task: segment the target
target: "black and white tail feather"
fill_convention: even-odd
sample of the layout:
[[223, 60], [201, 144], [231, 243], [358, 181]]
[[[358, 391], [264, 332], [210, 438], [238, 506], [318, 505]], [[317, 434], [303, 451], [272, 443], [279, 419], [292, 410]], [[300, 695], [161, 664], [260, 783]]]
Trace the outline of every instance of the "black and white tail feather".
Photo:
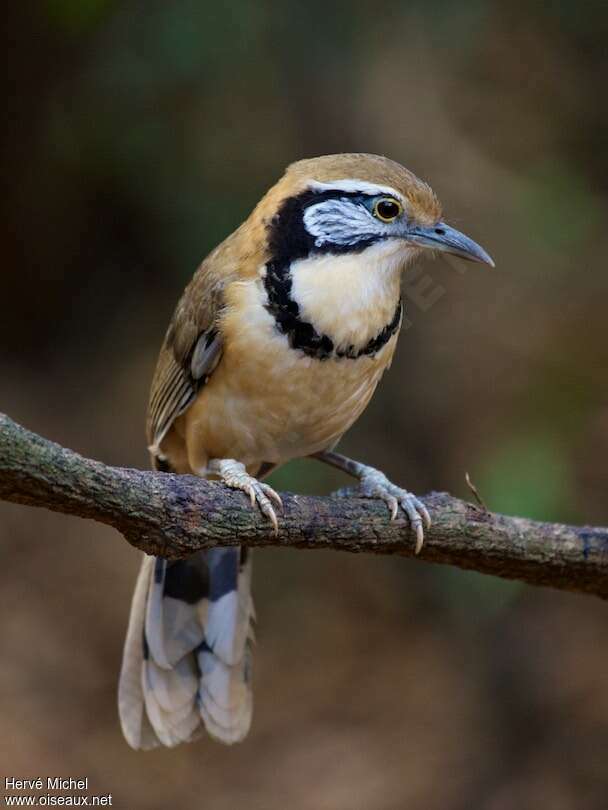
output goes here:
[[146, 556], [143, 561], [134, 593], [119, 685], [119, 711], [122, 729], [127, 742], [135, 749], [148, 749], [161, 745], [172, 747], [199, 738], [204, 726], [213, 738], [228, 744], [242, 740], [250, 729], [252, 710], [251, 663], [254, 611], [250, 591], [251, 555], [245, 548], [229, 547], [200, 552], [185, 560], [172, 561]]

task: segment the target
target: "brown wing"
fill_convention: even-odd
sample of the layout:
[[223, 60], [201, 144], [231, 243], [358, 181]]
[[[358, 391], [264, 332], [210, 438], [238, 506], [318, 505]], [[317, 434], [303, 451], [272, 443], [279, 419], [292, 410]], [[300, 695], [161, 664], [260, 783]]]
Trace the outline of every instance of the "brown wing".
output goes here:
[[218, 318], [223, 306], [223, 290], [232, 277], [232, 273], [221, 273], [221, 250], [217, 249], [201, 265], [179, 301], [163, 342], [152, 383], [147, 417], [147, 438], [151, 455], [162, 458], [160, 445], [176, 418], [188, 408], [221, 359], [222, 337], [218, 327]]
[[177, 417], [187, 409], [221, 360], [222, 342], [220, 315], [224, 305], [224, 290], [234, 281], [255, 277], [259, 267], [267, 261], [266, 226], [277, 207], [277, 197], [282, 199], [291, 187], [288, 183], [287, 191], [273, 189], [263, 198], [247, 221], [213, 251], [199, 267], [179, 302], [162, 346], [152, 384], [148, 411], [147, 428], [148, 444], [153, 455], [162, 460], [160, 444]]

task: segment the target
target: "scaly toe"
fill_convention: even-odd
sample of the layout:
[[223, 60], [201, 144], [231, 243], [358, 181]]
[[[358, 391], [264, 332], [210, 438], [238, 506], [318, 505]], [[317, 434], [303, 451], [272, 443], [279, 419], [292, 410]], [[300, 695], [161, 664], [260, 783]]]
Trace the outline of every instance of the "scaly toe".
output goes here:
[[409, 493], [400, 500], [400, 506], [406, 513], [409, 519], [412, 529], [416, 535], [416, 539], [415, 554], [418, 554], [422, 548], [424, 541], [423, 519], [419, 513], [418, 508], [419, 501]]
[[262, 514], [269, 519], [273, 526], [275, 535], [278, 535], [278, 520], [274, 509], [269, 498], [266, 494], [266, 485], [256, 481], [252, 486], [255, 493], [255, 500]]
[[264, 492], [269, 498], [275, 502], [282, 512], [284, 511], [283, 503], [281, 498], [279, 494], [269, 485], [265, 483], [260, 482], [260, 485]]
[[259, 508], [263, 515], [271, 522], [275, 536], [278, 535], [278, 520], [274, 508], [268, 499], [264, 495], [257, 500]]
[[406, 491], [399, 500], [399, 504], [409, 519], [412, 529], [416, 534], [416, 546], [414, 553], [419, 555], [424, 543], [424, 530], [423, 523], [428, 529], [431, 524], [431, 518], [424, 504], [414, 495]]
[[268, 504], [268, 506], [261, 509], [263, 513], [271, 522], [273, 527], [274, 535], [277, 536], [279, 532], [278, 521], [275, 511], [272, 506], [273, 505]]
[[426, 507], [418, 498], [414, 497], [415, 506], [418, 513], [422, 516], [426, 529], [430, 529], [432, 523], [430, 515]]
[[424, 528], [429, 528], [431, 524], [430, 516], [425, 506], [416, 496], [393, 484], [379, 470], [371, 470], [361, 479], [361, 490], [365, 497], [380, 499], [386, 504], [390, 512], [391, 521], [395, 520], [400, 507], [406, 514], [410, 522], [411, 527], [416, 536], [415, 553], [418, 554], [422, 548], [424, 541]]
[[393, 522], [396, 518], [398, 513], [399, 503], [395, 496], [385, 494], [381, 496], [387, 505], [390, 511], [390, 518]]
[[279, 495], [268, 485], [258, 481], [247, 473], [243, 464], [233, 460], [218, 460], [211, 471], [219, 474], [226, 485], [232, 488], [241, 490], [249, 497], [252, 508], [258, 507], [261, 512], [272, 524], [275, 534], [278, 534], [278, 522], [276, 514], [271, 502], [271, 498], [282, 510], [282, 502]]

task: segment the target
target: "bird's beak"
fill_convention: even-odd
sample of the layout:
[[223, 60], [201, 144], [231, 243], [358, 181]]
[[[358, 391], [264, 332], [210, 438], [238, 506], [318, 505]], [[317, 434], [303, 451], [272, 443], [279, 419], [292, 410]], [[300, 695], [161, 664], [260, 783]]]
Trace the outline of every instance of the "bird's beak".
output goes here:
[[491, 267], [495, 267], [494, 261], [483, 248], [467, 236], [443, 222], [440, 222], [433, 226], [409, 226], [404, 237], [407, 242], [414, 245], [440, 251], [460, 257], [470, 261], [487, 264]]

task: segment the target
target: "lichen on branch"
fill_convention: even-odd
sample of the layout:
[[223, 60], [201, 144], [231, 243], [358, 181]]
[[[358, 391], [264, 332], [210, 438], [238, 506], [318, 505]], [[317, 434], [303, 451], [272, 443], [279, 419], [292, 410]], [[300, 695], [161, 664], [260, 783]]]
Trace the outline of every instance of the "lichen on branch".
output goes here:
[[[81, 456], [23, 428], [8, 417], [0, 413], [0, 499], [40, 507], [106, 523], [121, 532], [130, 544], [150, 554], [179, 559], [204, 548], [224, 545], [271, 546], [414, 556], [414, 542], [406, 517], [390, 522], [385, 504], [357, 497], [315, 497], [281, 493], [284, 505], [277, 536], [257, 510], [252, 510], [247, 497], [216, 482], [208, 482], [195, 477], [111, 467]], [[434, 520], [419, 558], [425, 561], [443, 563], [532, 584], [588, 593], [608, 600], [608, 528], [569, 526], [495, 514], [444, 493], [432, 493], [422, 499]]]

